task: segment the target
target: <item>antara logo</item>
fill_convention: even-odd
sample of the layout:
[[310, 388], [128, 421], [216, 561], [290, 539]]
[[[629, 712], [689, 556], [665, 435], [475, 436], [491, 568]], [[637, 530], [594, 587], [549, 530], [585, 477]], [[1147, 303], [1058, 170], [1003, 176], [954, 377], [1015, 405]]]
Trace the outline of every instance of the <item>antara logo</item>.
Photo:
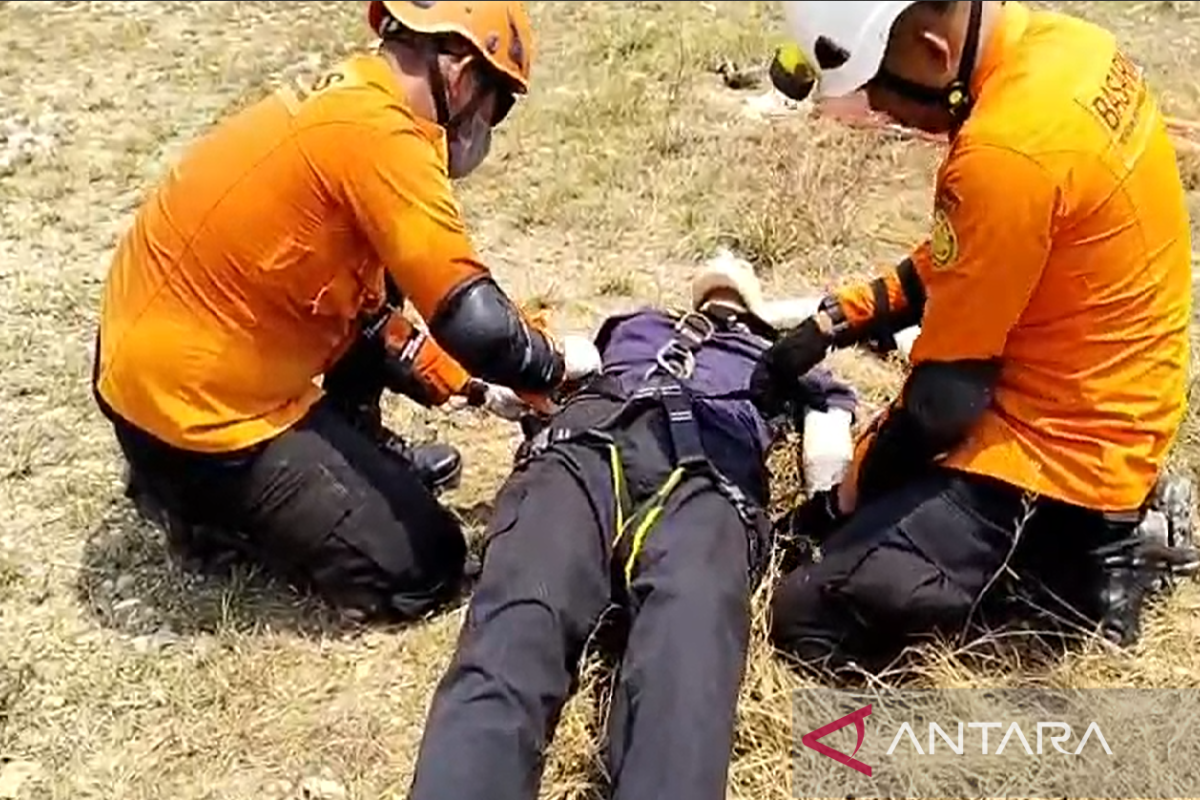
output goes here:
[[[801, 744], [866, 776], [872, 776], [873, 767], [855, 758], [864, 743], [866, 733], [865, 718], [871, 715], [874, 707], [870, 704], [801, 736]], [[936, 741], [939, 736], [956, 755], [963, 755], [966, 747], [963, 734], [967, 728], [981, 730], [981, 743], [980, 752], [984, 755], [1000, 755], [1014, 736], [1029, 756], [1035, 753], [1020, 725], [1014, 721], [1008, 727], [994, 753], [988, 751], [988, 730], [1004, 728], [1001, 722], [958, 722], [956, 724], [958, 737], [954, 740], [938, 722], [929, 722], [927, 750], [923, 749], [910, 723], [904, 722], [899, 726], [886, 753], [892, 755], [905, 735], [910, 740], [916, 755], [925, 756], [934, 754]], [[1086, 743], [1094, 736], [1096, 742], [1109, 757], [1113, 754], [1098, 724], [1094, 721], [1089, 724], [1074, 750], [1065, 749], [1060, 745], [1072, 739], [1072, 726], [1062, 722], [1043, 722], [1035, 724], [1036, 755], [1048, 752], [1047, 742], [1059, 753], [1070, 756], [1080, 756]], [[848, 754], [835, 750], [819, 740], [851, 724], [855, 726], [857, 742], [852, 754]], [[1058, 735], [1044, 736], [1048, 731]]]
[[[872, 705], [868, 705], [806, 734], [801, 739], [802, 744], [869, 777], [872, 775], [872, 767], [854, 758], [864, 742], [866, 732], [864, 719], [872, 713]], [[842, 728], [854, 723], [857, 736], [857, 743], [853, 753], [849, 755], [833, 749], [818, 740]]]

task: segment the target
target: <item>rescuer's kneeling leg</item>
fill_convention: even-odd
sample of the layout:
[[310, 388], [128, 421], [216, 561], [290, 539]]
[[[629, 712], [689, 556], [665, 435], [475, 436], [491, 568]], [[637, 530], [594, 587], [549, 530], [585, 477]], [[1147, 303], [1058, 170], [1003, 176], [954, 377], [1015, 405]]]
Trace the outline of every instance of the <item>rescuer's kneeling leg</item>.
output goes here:
[[224, 573], [235, 564], [256, 559], [250, 541], [236, 528], [236, 498], [245, 470], [245, 464], [254, 454], [214, 455], [191, 453], [169, 447], [112, 414], [114, 432], [126, 462], [125, 494], [143, 518], [160, 526], [166, 535], [169, 551], [190, 570]]
[[558, 449], [570, 455], [571, 469], [556, 453], [538, 457], [512, 475], [499, 492], [488, 529], [482, 567], [452, 661], [437, 687], [425, 726], [410, 794], [412, 800], [536, 800], [542, 772], [542, 759], [563, 706], [575, 685], [577, 665], [590, 633], [611, 601], [609, 561], [613, 501], [607, 456], [598, 450], [563, 444]]
[[250, 466], [238, 489], [239, 527], [245, 530], [269, 566], [315, 588], [336, 604], [369, 617], [408, 619], [425, 613], [453, 597], [458, 591], [466, 554], [465, 538], [455, 518], [438, 503], [412, 466], [381, 451], [368, 436], [323, 403], [317, 405], [300, 424], [268, 445]]
[[1094, 510], [1046, 501], [1032, 519], [1012, 565], [1021, 585], [1026, 587], [1019, 596], [1029, 602], [1033, 617], [1048, 617], [1049, 624], [1076, 632], [1094, 632], [1117, 646], [1131, 646], [1140, 636], [1142, 611], [1156, 584], [1168, 581], [1171, 567], [1168, 541], [1155, 541], [1154, 532], [1143, 527], [1146, 515], [1139, 510], [1125, 514], [1104, 514]]
[[772, 637], [778, 648], [804, 662], [837, 670], [852, 661], [867, 669], [880, 669], [911, 640], [927, 634], [958, 634], [1012, 552], [1023, 499], [1019, 491], [1009, 486], [940, 469], [930, 477], [886, 495], [856, 511], [847, 523], [824, 541], [821, 561], [800, 567], [784, 577], [774, 592], [772, 607]]
[[385, 384], [385, 352], [377, 342], [360, 338], [322, 379], [327, 405], [372, 439], [385, 453], [411, 463], [424, 484], [436, 494], [455, 488], [462, 478], [462, 454], [451, 445], [442, 442], [414, 445], [382, 424], [381, 402]]
[[[767, 549], [765, 527], [749, 530], [730, 501], [705, 477], [697, 477], [681, 484], [669, 498], [663, 515], [635, 552], [632, 584], [629, 588], [632, 623], [612, 702], [609, 725], [608, 755], [614, 800], [639, 800], [643, 798], [687, 798], [691, 800], [724, 800], [736, 719], [735, 710], [749, 638], [752, 573]], [[623, 540], [617, 551], [618, 566], [623, 566], [636, 542]]]

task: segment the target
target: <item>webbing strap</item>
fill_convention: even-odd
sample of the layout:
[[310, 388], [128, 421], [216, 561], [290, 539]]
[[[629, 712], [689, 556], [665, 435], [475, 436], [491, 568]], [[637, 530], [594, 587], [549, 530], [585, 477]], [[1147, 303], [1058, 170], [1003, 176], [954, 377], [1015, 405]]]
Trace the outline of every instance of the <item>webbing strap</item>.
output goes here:
[[[675, 334], [656, 354], [655, 363], [645, 374], [646, 385], [627, 396], [618, 398], [624, 404], [613, 416], [587, 431], [575, 431], [549, 425], [529, 440], [526, 452], [535, 453], [555, 443], [601, 432], [618, 424], [634, 412], [650, 403], [660, 403], [666, 413], [674, 463], [690, 468], [708, 464], [689, 392], [683, 382], [693, 375], [695, 366], [694, 353], [708, 341], [715, 331], [715, 324], [702, 313], [690, 313], [680, 318], [675, 327]], [[607, 392], [584, 388], [580, 395], [608, 396]]]
[[685, 387], [677, 382], [655, 380], [652, 384], [634, 393], [630, 400], [634, 402], [655, 400], [662, 404], [667, 417], [668, 430], [674, 465], [689, 468], [698, 467], [708, 463], [702, 440], [690, 398]]
[[873, 295], [874, 309], [872, 317], [872, 329], [871, 337], [883, 352], [894, 352], [898, 346], [891, 327], [891, 310], [888, 284], [881, 278], [876, 278], [870, 283]]
[[676, 467], [655, 492], [635, 509], [628, 509], [626, 505], [628, 496], [624, 489], [623, 469], [617, 449], [613, 447], [610, 452], [616, 501], [616, 530], [613, 543], [614, 553], [628, 532], [633, 536], [623, 570], [627, 587], [632, 584], [634, 570], [647, 538], [660, 519], [672, 494], [688, 472], [682, 467]]
[[[695, 368], [695, 352], [711, 338], [715, 330], [714, 322], [702, 313], [692, 312], [681, 317], [675, 327], [674, 336], [656, 354], [655, 364], [645, 375], [646, 385], [624, 398], [622, 408], [595, 427], [583, 430], [548, 426], [527, 442], [523, 457], [527, 458], [558, 443], [588, 440], [606, 445], [609, 456], [615, 502], [615, 529], [614, 549], [628, 534], [632, 539], [623, 570], [627, 585], [632, 582], [634, 568], [646, 540], [662, 516], [673, 492], [688, 475], [701, 472], [709, 476], [718, 490], [728, 498], [749, 529], [755, 525], [754, 513], [746, 496], [713, 466], [705, 453], [690, 394], [683, 382], [692, 376]], [[666, 413], [673, 465], [671, 473], [649, 498], [632, 509], [619, 450], [608, 430], [650, 403], [659, 403]]]

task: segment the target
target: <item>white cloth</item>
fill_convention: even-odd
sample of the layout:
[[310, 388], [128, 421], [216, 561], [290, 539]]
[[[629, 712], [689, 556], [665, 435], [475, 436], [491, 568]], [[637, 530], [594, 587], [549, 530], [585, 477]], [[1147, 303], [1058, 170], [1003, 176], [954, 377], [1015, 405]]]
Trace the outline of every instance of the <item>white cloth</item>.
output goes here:
[[561, 343], [563, 356], [565, 364], [565, 381], [575, 381], [593, 374], [599, 372], [602, 366], [601, 357], [593, 341], [589, 337], [573, 334], [569, 334], [562, 337]]
[[852, 417], [849, 411], [838, 409], [824, 411], [811, 410], [805, 413], [802, 440], [802, 464], [807, 492], [827, 490], [840, 482], [853, 457]]

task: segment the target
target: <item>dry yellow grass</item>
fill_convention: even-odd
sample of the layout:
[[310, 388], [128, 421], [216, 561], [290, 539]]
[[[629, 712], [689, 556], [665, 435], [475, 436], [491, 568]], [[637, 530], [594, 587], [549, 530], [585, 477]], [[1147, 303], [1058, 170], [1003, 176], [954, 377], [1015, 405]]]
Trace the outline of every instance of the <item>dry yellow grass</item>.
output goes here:
[[[110, 435], [90, 400], [87, 377], [97, 295], [112, 244], [141, 196], [188, 139], [285, 76], [310, 71], [367, 42], [358, 2], [41, 2], [0, 3], [0, 612], [0, 785], [21, 783], [20, 798], [284, 799], [309, 794], [366, 798], [404, 796], [431, 690], [448, 659], [462, 610], [401, 631], [341, 630], [319, 606], [246, 574], [228, 582], [187, 576], [168, 564], [160, 535], [132, 518], [119, 496], [120, 472]], [[561, 323], [587, 328], [612, 308], [684, 298], [690, 266], [720, 241], [729, 241], [758, 261], [771, 293], [820, 288], [896, 258], [924, 227], [935, 149], [794, 118], [766, 121], [742, 113], [763, 88], [732, 92], [714, 72], [722, 64], [755, 65], [767, 58], [779, 30], [774, 5], [756, 2], [534, 2], [542, 42], [534, 93], [498, 138], [492, 160], [463, 191], [480, 246], [512, 293], [556, 307]], [[1198, 593], [1189, 586], [1156, 613], [1136, 653], [1085, 652], [1038, 665], [969, 660], [949, 652], [927, 660], [922, 683], [949, 686], [1035, 681], [1075, 685], [1200, 686]], [[769, 654], [759, 636], [749, 660], [729, 797], [767, 800], [791, 796], [789, 691], [805, 683]], [[1200, 11], [1194, 3], [1055, 3], [1111, 24], [1149, 70], [1173, 115], [1200, 115]], [[465, 448], [467, 480], [452, 500], [465, 510], [487, 500], [502, 478], [514, 432], [492, 421], [410, 412], [397, 403], [396, 424], [439, 434]], [[545, 798], [588, 798], [594, 789], [586, 693], [564, 718], [546, 778]], [[876, 401], [895, 387], [898, 373], [890, 366], [847, 354], [836, 363]], [[1200, 431], [1193, 414], [1176, 461], [1194, 471]], [[1191, 190], [1200, 190], [1200, 164], [1185, 163]]]

